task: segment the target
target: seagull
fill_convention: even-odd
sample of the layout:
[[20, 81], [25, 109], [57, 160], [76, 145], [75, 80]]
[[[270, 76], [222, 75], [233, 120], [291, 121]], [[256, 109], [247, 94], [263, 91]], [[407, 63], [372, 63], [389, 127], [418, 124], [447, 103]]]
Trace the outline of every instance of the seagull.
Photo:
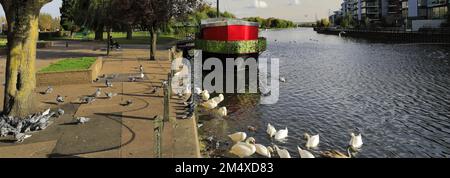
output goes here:
[[300, 157], [301, 158], [315, 158], [313, 154], [306, 150], [304, 150], [299, 147], [298, 148], [299, 153]]
[[281, 77], [280, 80], [281, 81], [279, 82], [286, 83], [286, 79], [283, 77]]
[[288, 128], [287, 128], [283, 130], [279, 130], [275, 135], [275, 139], [281, 141], [279, 140], [283, 140], [287, 138], [288, 136]]
[[59, 104], [61, 104], [65, 102], [64, 99], [65, 98], [59, 95], [57, 95], [56, 102]]
[[50, 94], [54, 91], [53, 90], [52, 86], [48, 86], [48, 87], [44, 92], [43, 91], [44, 95]]
[[232, 141], [236, 143], [244, 141], [247, 137], [247, 134], [244, 132], [239, 132], [229, 135], [228, 134], [229, 139], [230, 137]]
[[21, 143], [26, 139], [30, 138], [32, 135], [29, 135], [21, 133], [15, 133], [16, 144], [17, 143]]
[[115, 93], [109, 92], [107, 93], [105, 92], [106, 97], [109, 99], [111, 99], [115, 96], [117, 96], [117, 94]]
[[356, 135], [353, 133], [351, 133], [351, 138], [352, 136], [350, 143], [349, 142], [350, 147], [354, 150], [356, 150], [360, 149], [363, 145], [362, 136], [361, 134], [357, 135]]
[[84, 124], [90, 121], [90, 118], [82, 117], [76, 117], [75, 120], [77, 124]]
[[275, 136], [277, 132], [277, 131], [274, 126], [273, 126], [269, 123], [267, 127], [267, 133], [271, 138]]
[[109, 88], [113, 87], [113, 85], [111, 81], [110, 80], [106, 80], [105, 83], [106, 87]]
[[307, 139], [306, 148], [310, 149], [311, 148], [315, 148], [319, 145], [320, 139], [319, 133], [318, 135], [311, 136], [307, 133], [305, 133], [304, 136]]

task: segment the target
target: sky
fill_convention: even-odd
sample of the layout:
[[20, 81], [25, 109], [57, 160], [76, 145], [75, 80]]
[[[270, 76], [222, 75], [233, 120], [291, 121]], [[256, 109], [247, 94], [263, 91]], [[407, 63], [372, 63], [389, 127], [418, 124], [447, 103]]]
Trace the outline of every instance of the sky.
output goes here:
[[[236, 15], [240, 18], [245, 17], [256, 16], [265, 17], [263, 18], [273, 17], [291, 20], [297, 22], [309, 22], [329, 16], [334, 10], [339, 10], [342, 0], [220, 0], [220, 11], [228, 11]], [[42, 8], [41, 12], [49, 13], [53, 16], [60, 16], [59, 8], [60, 8], [63, 0], [54, 0]], [[211, 2], [214, 7], [216, 3], [216, 0], [205, 0]], [[3, 7], [0, 10], [0, 16], [4, 16]]]

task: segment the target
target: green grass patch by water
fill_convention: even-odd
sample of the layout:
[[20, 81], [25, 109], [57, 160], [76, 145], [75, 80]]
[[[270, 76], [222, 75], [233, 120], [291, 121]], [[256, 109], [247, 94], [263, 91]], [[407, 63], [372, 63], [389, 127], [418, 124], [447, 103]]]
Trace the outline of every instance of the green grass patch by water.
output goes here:
[[60, 72], [69, 71], [86, 70], [90, 68], [92, 64], [96, 61], [96, 58], [94, 57], [81, 57], [83, 58], [78, 58], [64, 59], [56, 63], [49, 65], [51, 66], [46, 67], [39, 71], [40, 72]]

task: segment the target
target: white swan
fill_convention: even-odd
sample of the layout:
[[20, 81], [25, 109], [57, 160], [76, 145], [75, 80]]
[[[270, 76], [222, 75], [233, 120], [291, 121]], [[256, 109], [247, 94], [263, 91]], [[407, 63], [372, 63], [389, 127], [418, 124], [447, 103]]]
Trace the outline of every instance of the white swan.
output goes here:
[[274, 126], [273, 126], [269, 123], [267, 127], [267, 132], [266, 130], [267, 133], [271, 138], [275, 136], [277, 132], [277, 131]]
[[256, 153], [257, 153], [262, 156], [269, 158], [271, 158], [271, 154], [268, 148], [260, 144], [255, 144], [256, 149]]
[[236, 143], [244, 141], [247, 137], [247, 134], [244, 132], [239, 132], [235, 133], [227, 136], [230, 137], [232, 141]]
[[275, 139], [278, 140], [282, 140], [287, 138], [288, 136], [288, 128], [287, 128], [283, 130], [279, 130], [275, 135]]
[[209, 100], [210, 96], [210, 95], [208, 91], [209, 90], [204, 90], [203, 92], [202, 90], [201, 97], [204, 101], [205, 101]]
[[217, 112], [220, 117], [224, 117], [228, 115], [228, 111], [226, 107], [222, 107], [218, 109]]
[[298, 146], [298, 150], [299, 152], [300, 158], [315, 158], [313, 154], [310, 152], [306, 150], [304, 150], [299, 147]]
[[351, 133], [351, 138], [352, 136], [350, 143], [349, 142], [350, 147], [354, 150], [356, 150], [360, 149], [363, 145], [362, 136], [361, 134], [357, 135], [356, 135], [353, 133]]
[[234, 145], [231, 149], [230, 153], [231, 153], [240, 157], [241, 158], [249, 157], [256, 153], [257, 149], [255, 145], [254, 144], [254, 139], [251, 137], [244, 142], [239, 142]]
[[291, 158], [290, 154], [289, 154], [288, 150], [284, 149], [280, 149], [278, 146], [274, 145], [275, 149], [276, 150], [279, 157], [282, 158]]
[[207, 109], [214, 109], [219, 106], [217, 105], [220, 103], [218, 103], [213, 100], [209, 100], [205, 102], [200, 105]]
[[224, 96], [225, 95], [221, 94], [219, 96], [212, 99], [214, 101], [219, 104], [224, 101]]
[[311, 148], [315, 148], [319, 145], [320, 141], [320, 137], [318, 133], [318, 135], [311, 136], [307, 133], [305, 133], [304, 136], [307, 139], [306, 148], [310, 149]]

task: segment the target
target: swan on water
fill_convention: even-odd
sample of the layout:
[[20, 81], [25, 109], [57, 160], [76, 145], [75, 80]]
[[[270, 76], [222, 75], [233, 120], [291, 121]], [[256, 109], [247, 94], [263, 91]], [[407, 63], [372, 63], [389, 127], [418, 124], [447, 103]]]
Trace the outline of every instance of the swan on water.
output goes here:
[[228, 112], [226, 107], [222, 107], [218, 109], [217, 112], [220, 117], [224, 117], [228, 115]]
[[267, 133], [271, 138], [275, 136], [277, 132], [277, 131], [274, 126], [273, 126], [269, 123], [267, 127]]
[[305, 133], [304, 136], [307, 139], [306, 148], [310, 149], [311, 148], [315, 148], [319, 145], [320, 141], [320, 137], [318, 133], [318, 135], [311, 136], [307, 133]]
[[251, 137], [244, 142], [239, 142], [234, 145], [231, 149], [230, 153], [236, 155], [241, 158], [249, 157], [256, 153], [257, 149], [255, 145], [254, 146], [255, 140], [255, 139]]
[[247, 134], [244, 132], [239, 132], [229, 135], [228, 134], [229, 139], [230, 137], [232, 141], [236, 143], [244, 141], [247, 137]]
[[279, 130], [275, 135], [275, 139], [278, 140], [283, 140], [287, 138], [288, 136], [288, 128], [287, 128], [283, 130]]
[[310, 152], [306, 150], [304, 150], [299, 147], [298, 146], [298, 150], [299, 152], [300, 158], [315, 158], [313, 154]]
[[290, 154], [289, 154], [288, 150], [284, 149], [280, 149], [277, 145], [274, 145], [274, 147], [277, 153], [280, 158], [291, 158]]
[[357, 135], [356, 135], [353, 133], [351, 133], [351, 137], [352, 137], [349, 144], [350, 146], [353, 150], [357, 150], [361, 148], [363, 145], [362, 136], [361, 134]]
[[255, 144], [256, 149], [256, 153], [262, 156], [269, 158], [271, 158], [271, 154], [268, 148], [260, 144]]
[[207, 91], [209, 90], [204, 90], [203, 92], [202, 90], [201, 96], [202, 100], [206, 101], [209, 100], [210, 96], [209, 92]]

